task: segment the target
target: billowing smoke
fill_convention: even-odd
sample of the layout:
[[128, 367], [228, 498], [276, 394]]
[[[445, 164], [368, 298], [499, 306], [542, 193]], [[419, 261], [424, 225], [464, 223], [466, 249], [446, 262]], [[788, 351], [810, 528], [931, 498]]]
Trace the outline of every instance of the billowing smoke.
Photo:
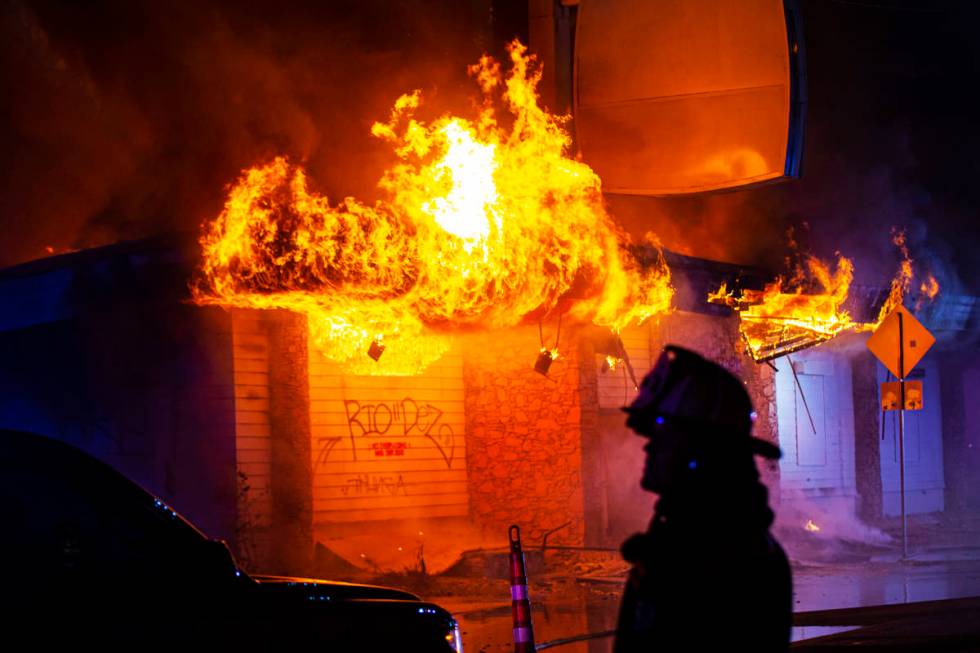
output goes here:
[[786, 537], [788, 532], [794, 532], [787, 536], [793, 540], [797, 539], [793, 534], [811, 533], [813, 538], [823, 541], [838, 541], [879, 545], [886, 545], [892, 543], [892, 537], [881, 530], [862, 521], [856, 514], [852, 499], [847, 497], [831, 497], [816, 501], [809, 501], [805, 499], [795, 499], [790, 502], [784, 502], [778, 507], [775, 528]]
[[369, 135], [372, 121], [386, 117], [394, 100], [403, 93], [422, 88], [433, 111], [469, 107], [466, 65], [493, 48], [490, 3], [361, 1], [317, 2], [290, 1], [255, 6], [217, 0], [197, 2], [137, 3], [109, 0], [82, 3], [11, 0], [0, 3], [0, 91], [5, 116], [0, 157], [0, 213], [4, 235], [0, 267], [58, 252], [170, 231], [196, 232], [200, 224], [220, 213], [227, 187], [243, 169], [281, 155], [302, 163], [332, 199], [352, 195], [370, 199], [390, 152]]
[[[173, 230], [193, 231], [220, 211], [226, 190], [242, 170], [282, 154], [304, 165], [319, 187], [335, 200], [350, 195], [371, 201], [375, 182], [391, 154], [368, 131], [372, 121], [385, 117], [395, 97], [421, 87], [434, 111], [466, 109], [471, 87], [464, 68], [486, 50], [499, 55], [501, 45], [527, 26], [525, 3], [379, 0], [319, 2], [290, 0], [252, 7], [228, 1], [137, 3], [118, 1], [8, 0], [0, 5], [0, 93], [5, 111], [0, 162], [0, 211], [5, 237], [0, 266], [63, 251]], [[960, 280], [980, 279], [970, 248], [980, 235], [972, 217], [976, 194], [978, 134], [972, 123], [977, 107], [965, 70], [976, 64], [978, 46], [970, 31], [979, 10], [970, 3], [915, 3], [914, 12], [814, 0], [803, 3], [808, 64], [809, 105], [803, 177], [799, 181], [747, 191], [669, 200], [610, 197], [610, 212], [637, 234], [656, 231], [667, 247], [695, 255], [778, 268], [782, 261], [785, 227], [805, 219], [812, 226], [814, 253], [827, 259], [837, 250], [857, 260], [857, 283], [882, 284], [894, 271], [894, 253], [888, 238], [891, 226], [905, 226], [912, 255], [932, 268], [946, 294], [959, 292]]]

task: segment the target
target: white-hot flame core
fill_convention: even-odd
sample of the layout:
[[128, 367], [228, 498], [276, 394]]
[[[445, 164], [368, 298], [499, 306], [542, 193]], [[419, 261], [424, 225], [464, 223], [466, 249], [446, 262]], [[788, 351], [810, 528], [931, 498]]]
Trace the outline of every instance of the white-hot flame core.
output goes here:
[[[453, 120], [446, 124], [441, 131], [446, 139], [448, 148], [445, 156], [432, 166], [436, 179], [450, 183], [450, 190], [444, 195], [435, 197], [421, 205], [421, 210], [430, 215], [447, 232], [466, 240], [469, 247], [490, 235], [490, 221], [487, 216], [494, 214], [493, 207], [498, 199], [494, 176], [496, 170], [495, 147], [493, 143], [480, 143], [473, 139], [473, 135]], [[495, 221], [499, 229], [499, 216]]]

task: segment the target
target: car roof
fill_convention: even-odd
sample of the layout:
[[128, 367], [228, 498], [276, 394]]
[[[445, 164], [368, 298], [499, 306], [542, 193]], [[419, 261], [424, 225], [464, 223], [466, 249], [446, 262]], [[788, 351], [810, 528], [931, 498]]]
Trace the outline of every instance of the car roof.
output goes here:
[[5, 461], [20, 471], [45, 470], [58, 474], [70, 474], [83, 477], [86, 482], [109, 491], [115, 496], [122, 492], [137, 500], [155, 502], [157, 506], [165, 508], [202, 538], [209, 539], [203, 532], [152, 493], [105, 462], [72, 445], [48, 436], [25, 431], [0, 428], [0, 472]]

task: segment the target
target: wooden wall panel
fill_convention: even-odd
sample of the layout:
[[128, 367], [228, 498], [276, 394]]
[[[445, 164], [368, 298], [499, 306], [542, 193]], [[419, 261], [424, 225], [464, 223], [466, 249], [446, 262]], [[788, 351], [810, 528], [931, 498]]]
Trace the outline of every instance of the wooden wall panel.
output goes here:
[[239, 476], [239, 528], [245, 531], [244, 536], [251, 538], [250, 546], [254, 549], [258, 547], [271, 518], [270, 473], [271, 431], [269, 417], [268, 333], [258, 311], [233, 309], [232, 321], [237, 469]]
[[[637, 392], [624, 364], [613, 370], [603, 370], [601, 358], [597, 357], [600, 370], [598, 380], [599, 408], [618, 408], [629, 404], [636, 398]], [[632, 326], [625, 329], [620, 335], [629, 357], [638, 384], [651, 367], [650, 330], [650, 321], [641, 326]]]
[[376, 377], [344, 375], [338, 366], [310, 350], [310, 400], [314, 479], [314, 523], [467, 515], [469, 502], [467, 485], [465, 427], [461, 355], [452, 351], [416, 377]]

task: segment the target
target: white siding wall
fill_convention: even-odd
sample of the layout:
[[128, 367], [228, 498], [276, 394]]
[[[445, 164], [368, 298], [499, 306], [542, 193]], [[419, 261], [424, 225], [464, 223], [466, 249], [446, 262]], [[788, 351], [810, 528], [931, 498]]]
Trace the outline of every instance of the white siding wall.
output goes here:
[[[944, 510], [944, 475], [942, 441], [941, 390], [938, 368], [933, 362], [924, 362], [913, 373], [923, 381], [923, 410], [905, 412], [906, 508], [908, 513], [924, 513]], [[899, 515], [901, 511], [898, 433], [898, 411], [887, 411], [884, 422], [884, 437], [880, 448], [883, 491], [883, 510], [886, 515]], [[884, 381], [885, 371], [882, 365], [878, 365], [879, 380]]]
[[376, 377], [345, 375], [335, 365], [310, 348], [310, 398], [314, 484], [314, 521], [318, 523], [465, 515], [468, 511], [462, 357], [451, 351], [417, 377]]
[[[613, 370], [603, 370], [601, 357], [595, 357], [599, 364], [598, 387], [600, 408], [618, 408], [629, 404], [635, 399], [637, 392], [624, 364]], [[641, 326], [633, 326], [624, 330], [620, 335], [632, 364], [637, 383], [641, 381], [651, 367], [650, 336], [649, 322]]]
[[777, 359], [776, 394], [779, 442], [784, 454], [780, 461], [781, 493], [786, 500], [801, 496], [812, 498], [835, 496], [853, 497], [856, 493], [854, 454], [854, 430], [853, 399], [850, 364], [844, 356], [816, 349], [790, 355], [799, 380], [798, 388], [787, 356]]
[[[268, 334], [258, 311], [234, 309], [232, 314], [237, 470], [246, 477], [239, 479], [239, 526], [246, 524], [253, 546], [261, 547], [261, 540], [266, 538], [271, 513], [270, 488], [270, 450], [271, 436], [269, 416]], [[242, 483], [248, 483], [248, 492], [242, 493]]]

